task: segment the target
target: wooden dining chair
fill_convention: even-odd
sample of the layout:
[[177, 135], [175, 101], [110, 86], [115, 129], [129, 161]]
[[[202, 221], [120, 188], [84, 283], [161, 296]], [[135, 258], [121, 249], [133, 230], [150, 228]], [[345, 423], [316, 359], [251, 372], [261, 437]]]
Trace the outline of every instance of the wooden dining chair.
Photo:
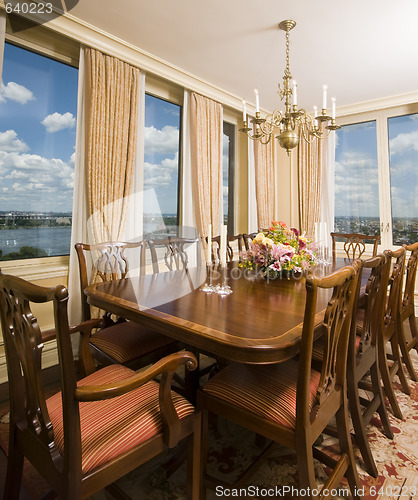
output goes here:
[[257, 234], [256, 232], [252, 232], [254, 233], [246, 234], [248, 233], [243, 233], [243, 239], [245, 250], [249, 251], [249, 245], [252, 240], [253, 239], [254, 239]]
[[[417, 320], [415, 314], [415, 306], [414, 302], [418, 257], [418, 242], [408, 246], [403, 244], [406, 251], [410, 253], [406, 269], [406, 278], [405, 285], [401, 307], [401, 319], [400, 317], [401, 330], [400, 334], [408, 352], [414, 349], [418, 352], [418, 337]], [[411, 338], [407, 340], [404, 331], [404, 323], [408, 320], [411, 334]], [[410, 372], [411, 378], [415, 381], [417, 380], [416, 376]]]
[[[359, 263], [353, 264], [322, 278], [309, 276], [306, 281], [306, 305], [301, 337], [299, 360], [291, 359], [281, 363], [266, 365], [231, 364], [216, 375], [198, 392], [197, 405], [202, 411], [202, 467], [205, 468], [208, 443], [208, 414], [212, 413], [233, 421], [271, 440], [296, 450], [299, 488], [317, 489], [314, 468], [314, 457], [324, 462], [332, 471], [322, 491], [336, 487], [345, 474], [353, 497], [359, 498], [359, 482], [349, 434], [346, 394], [346, 369], [348, 344], [353, 308], [356, 298], [357, 282], [359, 275]], [[341, 454], [337, 461], [315, 448], [314, 443], [334, 417], [336, 418]], [[319, 372], [311, 367], [314, 336], [322, 334], [326, 336], [323, 364]], [[318, 293], [324, 289], [332, 289], [332, 295], [326, 308], [321, 328], [314, 328], [318, 320], [316, 306]], [[245, 473], [233, 487], [241, 486], [249, 478]]]
[[[238, 257], [243, 250], [243, 242], [244, 244], [243, 234], [238, 234], [236, 235], [227, 235], [226, 258], [227, 262], [232, 262], [238, 254]], [[212, 261], [220, 260], [220, 235], [212, 237], [212, 245], [215, 244], [216, 248], [215, 253], [212, 249]], [[207, 237], [206, 240], [207, 243]]]
[[382, 330], [383, 334], [378, 337], [378, 350], [379, 366], [383, 383], [384, 390], [394, 414], [397, 418], [402, 419], [403, 417], [394, 389], [392, 382], [396, 375], [398, 376], [404, 393], [410, 394], [410, 391], [403, 368], [403, 364], [407, 362], [400, 350], [399, 337], [400, 307], [401, 306], [403, 277], [405, 267], [406, 251], [403, 247], [395, 251], [387, 250], [384, 252], [390, 260], [392, 269], [388, 280], [389, 290], [387, 297]]
[[372, 256], [376, 255], [380, 239], [380, 235], [367, 235], [356, 233], [338, 233], [332, 232], [330, 233], [332, 240], [332, 248], [334, 259], [336, 255], [336, 246], [337, 241], [343, 241], [344, 243], [343, 248], [347, 258], [353, 260], [361, 257], [366, 249], [366, 242], [370, 242], [373, 243]]
[[[119, 363], [134, 369], [141, 368], [181, 348], [179, 344], [172, 339], [140, 324], [119, 318], [114, 322], [110, 319], [110, 315], [104, 312], [105, 327], [96, 331], [89, 337], [85, 336], [81, 339], [79, 347], [80, 358], [85, 359], [84, 365], [90, 362], [89, 350], [92, 350], [94, 357], [101, 365]], [[82, 317], [84, 321], [91, 319], [91, 311], [84, 291], [88, 285], [95, 281], [108, 281], [125, 278], [129, 271], [129, 263], [126, 253], [127, 249], [136, 252], [140, 273], [142, 273], [144, 258], [144, 240], [136, 243], [118, 242], [107, 242], [90, 245], [78, 242], [75, 246], [79, 263], [81, 295], [82, 303]]]
[[[367, 427], [375, 413], [378, 412], [386, 437], [393, 439], [393, 433], [388, 416], [379, 368], [378, 355], [378, 344], [383, 334], [383, 325], [386, 308], [386, 295], [391, 263], [388, 255], [380, 254], [363, 261], [362, 270], [370, 270], [364, 293], [359, 301], [358, 307], [354, 312], [352, 327], [349, 344], [347, 376], [349, 406], [354, 428], [356, 442], [360, 450], [366, 470], [373, 478], [378, 476], [377, 468], [371, 451], [367, 434]], [[367, 395], [360, 396], [360, 391], [366, 391]], [[361, 279], [357, 284], [360, 288]], [[366, 378], [370, 374], [370, 381]]]
[[164, 238], [151, 238], [147, 241], [150, 252], [152, 265], [152, 271], [155, 275], [160, 272], [187, 269], [190, 265], [194, 267], [201, 265], [201, 241], [199, 237], [192, 237], [192, 238], [172, 236], [168, 236]]
[[[92, 373], [77, 382], [71, 343], [70, 334], [77, 332], [87, 336], [90, 330], [102, 323], [102, 319], [90, 320], [74, 327], [69, 327], [67, 313], [68, 292], [64, 286], [45, 288], [32, 284], [17, 277], [0, 274], [0, 310], [8, 373], [10, 406], [10, 426], [7, 471], [3, 499], [19, 499], [24, 458], [28, 460], [61, 499], [76, 500], [87, 498], [106, 487], [135, 468], [187, 438], [188, 442], [188, 476], [187, 480], [188, 498], [198, 500], [200, 485], [200, 415], [186, 399], [169, 389], [175, 369], [182, 365], [192, 369], [196, 366], [196, 357], [185, 351], [169, 355], [145, 370], [138, 373], [122, 365], [110, 365]], [[31, 303], [49, 303], [53, 304], [60, 371], [60, 392], [47, 398], [42, 385], [42, 361], [43, 339], [39, 325], [31, 310]], [[157, 375], [161, 375], [161, 383], [153, 381]]]

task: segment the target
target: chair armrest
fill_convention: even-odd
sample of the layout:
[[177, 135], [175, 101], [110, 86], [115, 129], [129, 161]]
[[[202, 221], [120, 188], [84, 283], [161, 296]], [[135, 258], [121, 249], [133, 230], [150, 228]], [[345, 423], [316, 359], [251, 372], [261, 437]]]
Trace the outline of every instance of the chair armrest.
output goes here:
[[104, 327], [105, 323], [102, 318], [96, 318], [87, 320], [76, 325], [70, 326], [69, 330], [71, 334], [80, 333], [79, 348], [79, 356], [81, 375], [85, 376], [94, 372], [96, 368], [93, 358], [90, 352], [89, 343], [93, 329], [102, 328]]
[[197, 359], [191, 352], [185, 351], [182, 351], [169, 355], [163, 358], [147, 369], [132, 376], [115, 383], [109, 384], [90, 386], [81, 386], [76, 388], [75, 393], [75, 399], [78, 401], [94, 401], [112, 398], [129, 392], [143, 385], [154, 378], [158, 375], [162, 375], [159, 387], [159, 403], [162, 421], [163, 433], [163, 441], [170, 448], [176, 447], [181, 437], [182, 426], [173, 402], [171, 387], [172, 378], [177, 368], [184, 364], [188, 370], [192, 370], [196, 369], [198, 365]]
[[130, 377], [114, 383], [101, 385], [85, 385], [76, 388], [75, 397], [76, 401], [95, 401], [113, 398], [124, 394], [143, 385], [157, 376], [164, 373], [174, 374], [178, 367], [184, 364], [190, 370], [196, 369], [197, 365], [197, 359], [191, 352], [185, 351], [180, 352], [168, 355], [157, 362], [148, 368]]

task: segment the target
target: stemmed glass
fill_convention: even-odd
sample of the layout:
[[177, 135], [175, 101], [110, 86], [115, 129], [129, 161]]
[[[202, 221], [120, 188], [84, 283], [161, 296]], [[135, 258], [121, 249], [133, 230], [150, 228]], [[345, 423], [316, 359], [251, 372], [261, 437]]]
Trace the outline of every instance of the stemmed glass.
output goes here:
[[221, 283], [216, 286], [215, 290], [217, 294], [222, 296], [231, 294], [233, 292], [230, 286], [228, 286], [227, 281], [227, 270], [226, 265], [223, 265], [221, 269], [221, 273], [222, 279]]

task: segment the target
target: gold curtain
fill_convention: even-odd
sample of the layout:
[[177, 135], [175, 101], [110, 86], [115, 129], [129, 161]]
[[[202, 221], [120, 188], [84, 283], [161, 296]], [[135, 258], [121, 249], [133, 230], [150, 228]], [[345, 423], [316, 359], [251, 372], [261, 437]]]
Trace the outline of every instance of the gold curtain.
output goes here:
[[315, 222], [318, 222], [320, 218], [320, 203], [321, 189], [322, 167], [322, 161], [323, 141], [313, 138], [311, 143], [307, 143], [304, 139], [301, 134], [298, 151], [298, 167], [299, 191], [300, 230], [306, 232], [310, 237], [314, 237], [314, 232]]
[[262, 144], [256, 140], [254, 146], [255, 166], [256, 188], [257, 212], [257, 218], [258, 228], [265, 229], [271, 225], [271, 222], [274, 218], [274, 178], [273, 155], [273, 139], [271, 139], [268, 144]]
[[220, 211], [222, 184], [222, 148], [223, 112], [221, 104], [195, 93], [191, 93], [191, 133], [192, 185], [197, 229], [202, 236], [207, 236], [210, 223], [212, 224], [213, 236], [219, 235]]
[[90, 96], [87, 109], [87, 127], [86, 170], [88, 189], [88, 204], [93, 241], [114, 241], [122, 238], [127, 215], [128, 203], [127, 198], [131, 193], [135, 161], [138, 126], [139, 70], [113, 57], [108, 56], [88, 47], [85, 52], [86, 56], [86, 95]]

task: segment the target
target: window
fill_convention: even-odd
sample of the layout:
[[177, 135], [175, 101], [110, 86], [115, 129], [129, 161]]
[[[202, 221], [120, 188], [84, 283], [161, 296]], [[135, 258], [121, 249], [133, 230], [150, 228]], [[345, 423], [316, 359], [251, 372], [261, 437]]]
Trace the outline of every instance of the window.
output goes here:
[[416, 202], [418, 193], [418, 174], [416, 166], [418, 159], [418, 116], [416, 106], [404, 106], [396, 108], [389, 108], [359, 115], [357, 120], [349, 116], [339, 120], [339, 124], [344, 125], [336, 132], [335, 171], [335, 231], [340, 232], [356, 232], [381, 235], [381, 248], [390, 248], [404, 243], [411, 244], [418, 240], [418, 206]]
[[380, 228], [379, 207], [377, 149], [376, 132], [376, 121], [347, 125], [337, 131], [335, 162], [335, 231], [343, 233], [379, 234]]
[[145, 154], [144, 177], [144, 234], [167, 227], [169, 233], [171, 228], [179, 225], [179, 169], [180, 147], [181, 113], [181, 106], [146, 93], [145, 100], [145, 140], [144, 150]]
[[392, 117], [388, 119], [389, 158], [390, 162], [390, 175], [393, 243], [394, 245], [409, 244], [418, 241], [418, 208], [417, 204], [418, 196], [418, 113], [404, 116]]
[[5, 43], [3, 70], [0, 95], [0, 260], [12, 260], [37, 257], [65, 255], [69, 253], [71, 227], [76, 126], [77, 90], [78, 69], [13, 45]]
[[223, 176], [223, 210], [224, 224], [226, 224], [228, 229], [228, 234], [233, 235], [234, 233], [234, 172], [235, 150], [235, 128], [233, 124], [224, 121], [223, 126], [223, 158], [222, 162]]

